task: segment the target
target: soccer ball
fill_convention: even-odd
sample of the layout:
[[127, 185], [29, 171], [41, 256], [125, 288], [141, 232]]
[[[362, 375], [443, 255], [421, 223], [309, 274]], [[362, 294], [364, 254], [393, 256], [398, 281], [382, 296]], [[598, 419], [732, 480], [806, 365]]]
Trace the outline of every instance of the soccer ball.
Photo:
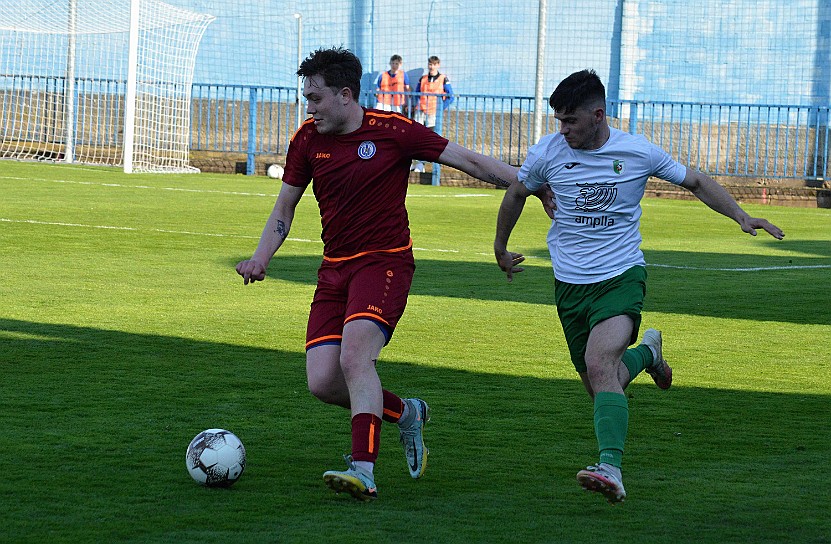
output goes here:
[[267, 169], [267, 173], [268, 177], [275, 179], [281, 179], [284, 173], [284, 169], [280, 166], [276, 164], [271, 164]]
[[246, 461], [246, 454], [244, 446], [237, 436], [229, 431], [222, 429], [208, 429], [198, 434], [189, 444], [186, 454], [186, 466], [191, 477], [200, 484], [212, 487], [229, 487], [239, 479], [245, 467]]

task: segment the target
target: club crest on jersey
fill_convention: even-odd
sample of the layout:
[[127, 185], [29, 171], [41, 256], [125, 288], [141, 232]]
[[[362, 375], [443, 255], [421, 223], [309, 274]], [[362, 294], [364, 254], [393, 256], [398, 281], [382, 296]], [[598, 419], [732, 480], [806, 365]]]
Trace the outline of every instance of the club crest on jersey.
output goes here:
[[366, 160], [372, 158], [376, 152], [376, 148], [375, 144], [371, 141], [364, 141], [359, 145], [358, 150], [358, 156], [362, 159]]
[[624, 161], [622, 160], [614, 160], [613, 163], [613, 169], [616, 174], [622, 174], [624, 169]]

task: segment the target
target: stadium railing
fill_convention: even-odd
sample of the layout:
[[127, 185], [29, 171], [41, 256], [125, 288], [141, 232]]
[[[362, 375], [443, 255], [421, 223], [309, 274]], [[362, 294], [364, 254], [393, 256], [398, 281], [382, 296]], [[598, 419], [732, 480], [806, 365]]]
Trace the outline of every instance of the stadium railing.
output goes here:
[[[608, 115], [611, 126], [633, 133], [641, 133], [682, 162], [714, 176], [779, 180], [802, 180], [808, 185], [820, 186], [829, 179], [829, 126], [831, 107], [770, 104], [766, 105], [631, 101], [609, 101]], [[297, 88], [196, 83], [193, 87], [189, 149], [192, 163], [203, 169], [251, 174], [264, 172], [267, 164], [282, 161], [299, 119], [305, 118], [305, 111], [297, 115]], [[534, 141], [534, 102], [532, 97], [455, 94], [455, 100], [440, 117], [438, 129], [443, 135], [464, 146], [514, 165], [520, 165]], [[55, 115], [49, 111], [63, 106], [51, 98], [49, 85], [41, 92], [33, 81], [27, 92], [26, 76], [17, 75], [15, 88], [0, 88], [0, 157], [10, 157], [21, 146], [60, 141], [59, 135], [37, 129], [25, 119], [16, 119], [6, 100], [8, 93], [28, 92], [29, 117]], [[78, 115], [75, 148], [120, 146], [121, 131], [101, 129], [96, 114]], [[544, 134], [557, 130], [557, 121], [547, 107], [542, 117]], [[363, 105], [375, 106], [375, 91], [362, 94]], [[22, 125], [33, 127], [25, 135], [13, 129]], [[413, 106], [417, 100], [416, 93], [404, 93]], [[120, 111], [124, 105], [113, 99], [112, 107]], [[37, 156], [41, 161], [61, 156], [55, 151], [55, 157]], [[50, 85], [57, 88], [61, 82], [57, 80]], [[85, 87], [81, 85], [78, 91], [82, 96]], [[46, 110], [39, 113], [31, 108]]]
[[[827, 179], [829, 175], [829, 120], [831, 108], [790, 105], [715, 104], [697, 103], [626, 101], [610, 101], [608, 108], [609, 123], [616, 128], [633, 133], [640, 133], [669, 152], [677, 160], [715, 176], [744, 177], [771, 179], [802, 179], [809, 182]], [[238, 85], [216, 85], [196, 83], [193, 89], [191, 152], [244, 154], [245, 169], [237, 165], [237, 172], [252, 174], [263, 169], [266, 162], [279, 162], [296, 128], [296, 89], [287, 87], [262, 87]], [[534, 101], [532, 97], [455, 94], [455, 100], [441, 116], [438, 130], [448, 138], [464, 146], [514, 165], [520, 165], [534, 139]], [[543, 134], [557, 130], [557, 121], [547, 107], [543, 117]], [[362, 94], [363, 105], [375, 106], [375, 91]], [[416, 93], [407, 93], [410, 104], [416, 104]], [[412, 115], [413, 107], [404, 110]]]

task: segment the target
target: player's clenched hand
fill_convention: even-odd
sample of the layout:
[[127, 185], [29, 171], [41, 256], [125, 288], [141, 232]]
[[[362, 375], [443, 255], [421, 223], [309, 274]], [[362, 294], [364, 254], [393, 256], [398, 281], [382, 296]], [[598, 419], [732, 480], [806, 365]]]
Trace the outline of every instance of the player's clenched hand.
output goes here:
[[259, 262], [253, 259], [250, 259], [239, 262], [236, 267], [237, 273], [243, 277], [244, 283], [245, 285], [259, 281], [265, 280], [266, 267]]
[[500, 268], [506, 273], [508, 281], [511, 282], [513, 277], [513, 273], [518, 273], [524, 271], [523, 268], [516, 266], [525, 260], [524, 256], [519, 253], [510, 252], [506, 250], [495, 249], [495, 257]]
[[772, 224], [765, 219], [749, 217], [740, 221], [740, 224], [743, 231], [754, 236], [757, 234], [755, 229], [761, 228], [775, 238], [780, 240], [784, 238], [784, 232], [778, 227]]

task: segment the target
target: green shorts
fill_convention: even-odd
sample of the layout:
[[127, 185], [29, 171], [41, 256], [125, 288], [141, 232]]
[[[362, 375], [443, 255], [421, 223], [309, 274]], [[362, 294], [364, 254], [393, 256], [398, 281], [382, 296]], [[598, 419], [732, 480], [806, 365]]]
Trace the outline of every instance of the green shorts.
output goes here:
[[630, 345], [636, 343], [641, 322], [641, 313], [646, 292], [646, 269], [642, 266], [634, 266], [616, 277], [593, 284], [573, 284], [555, 280], [555, 299], [558, 313], [569, 349], [572, 362], [577, 372], [586, 372], [585, 352], [590, 331], [601, 321], [620, 315], [628, 315], [634, 320], [634, 326]]

